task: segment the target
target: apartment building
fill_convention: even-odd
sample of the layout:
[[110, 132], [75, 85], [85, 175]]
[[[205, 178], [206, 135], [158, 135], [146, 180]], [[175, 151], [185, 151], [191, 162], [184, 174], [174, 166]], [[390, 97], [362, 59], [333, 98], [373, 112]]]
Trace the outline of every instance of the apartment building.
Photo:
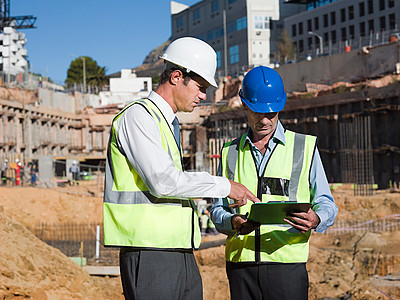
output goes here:
[[290, 3], [304, 4], [307, 10], [301, 13], [287, 17], [284, 22], [284, 26], [293, 42], [296, 48], [298, 56], [300, 59], [310, 54], [331, 54], [350, 50], [367, 46], [373, 46], [389, 42], [391, 34], [400, 30], [400, 1], [396, 0], [289, 0]]
[[283, 18], [305, 10], [305, 5], [289, 4], [282, 0], [202, 0], [190, 7], [171, 0], [171, 12], [172, 40], [185, 36], [197, 37], [209, 43], [217, 53], [217, 76], [234, 75], [241, 74], [249, 68], [259, 65], [273, 66], [277, 59], [277, 42], [280, 37], [283, 26]]

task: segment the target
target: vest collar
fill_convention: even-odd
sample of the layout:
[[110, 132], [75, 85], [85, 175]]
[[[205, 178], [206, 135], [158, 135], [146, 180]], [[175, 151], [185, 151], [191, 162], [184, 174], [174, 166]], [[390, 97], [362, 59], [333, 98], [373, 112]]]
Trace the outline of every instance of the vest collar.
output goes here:
[[169, 127], [173, 126], [171, 125], [175, 117], [175, 115], [172, 109], [168, 103], [159, 95], [155, 92], [153, 91], [152, 90], [147, 98], [153, 101], [160, 110], [166, 119], [167, 123], [171, 126]]
[[[279, 143], [280, 142], [284, 144], [282, 145], [286, 145], [285, 136], [285, 130], [283, 126], [280, 121], [281, 120], [278, 120], [277, 127], [272, 138], [272, 139], [275, 143]], [[246, 134], [243, 144], [239, 145], [242, 150], [246, 145], [248, 142], [251, 146], [252, 144], [252, 140], [251, 142], [250, 133], [251, 129], [250, 127]]]

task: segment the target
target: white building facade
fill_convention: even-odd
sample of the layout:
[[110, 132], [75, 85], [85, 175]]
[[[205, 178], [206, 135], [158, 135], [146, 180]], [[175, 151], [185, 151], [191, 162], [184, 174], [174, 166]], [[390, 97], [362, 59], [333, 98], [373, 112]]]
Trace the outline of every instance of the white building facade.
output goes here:
[[108, 105], [113, 104], [127, 104], [133, 101], [147, 96], [152, 89], [152, 77], [137, 77], [135, 73], [130, 69], [121, 69], [121, 78], [110, 78], [110, 91], [103, 91], [99, 93], [100, 101], [100, 106]]
[[283, 0], [203, 0], [189, 7], [171, 0], [171, 14], [172, 40], [185, 36], [197, 37], [209, 43], [217, 53], [218, 76], [242, 74], [250, 68], [259, 65], [273, 66], [277, 59], [277, 42], [280, 37], [283, 26], [283, 18], [306, 9], [303, 5], [286, 4]]
[[4, 27], [3, 31], [0, 35], [0, 65], [2, 66], [2, 70], [4, 74], [16, 76], [16, 75], [25, 73], [27, 69], [28, 65], [26, 58], [27, 54], [27, 50], [24, 45], [26, 44], [27, 40], [24, 33], [18, 32], [15, 28], [11, 27]]

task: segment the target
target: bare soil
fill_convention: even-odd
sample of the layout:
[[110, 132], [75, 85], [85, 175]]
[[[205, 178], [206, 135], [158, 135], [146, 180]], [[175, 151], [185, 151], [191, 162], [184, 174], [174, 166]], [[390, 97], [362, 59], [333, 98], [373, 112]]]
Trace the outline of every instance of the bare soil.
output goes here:
[[[28, 187], [0, 187], [0, 299], [123, 299], [120, 278], [91, 276], [78, 265], [58, 250], [37, 239], [27, 228], [39, 223], [97, 223], [102, 221], [102, 208], [101, 187], [83, 181], [79, 186], [48, 189]], [[400, 226], [393, 227], [392, 231], [372, 230], [370, 225], [370, 230], [324, 234], [313, 233], [311, 237], [309, 260], [307, 264], [310, 282], [310, 299], [400, 299]], [[346, 226], [338, 222], [368, 222], [390, 216], [387, 220], [400, 218], [400, 194], [387, 191], [378, 191], [372, 196], [354, 196], [352, 190], [343, 185], [332, 193], [339, 208], [339, 212], [337, 225]], [[225, 272], [224, 245], [197, 251], [195, 255], [202, 275], [205, 300], [229, 299], [229, 287]], [[202, 241], [219, 240], [224, 239], [224, 235], [204, 236]]]

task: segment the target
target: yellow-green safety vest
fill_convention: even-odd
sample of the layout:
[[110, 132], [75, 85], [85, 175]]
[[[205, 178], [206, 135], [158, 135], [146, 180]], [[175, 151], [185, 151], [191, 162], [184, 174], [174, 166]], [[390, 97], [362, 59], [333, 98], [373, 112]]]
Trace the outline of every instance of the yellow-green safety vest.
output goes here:
[[[316, 137], [297, 133], [286, 130], [285, 135], [286, 144], [279, 142], [273, 151], [267, 163], [262, 177], [258, 176], [257, 168], [251, 152], [249, 143], [245, 143], [246, 135], [224, 145], [222, 152], [222, 175], [228, 178], [243, 184], [263, 202], [280, 202], [284, 201], [299, 202], [312, 202], [310, 191], [309, 175], [316, 144]], [[261, 225], [260, 228], [247, 235], [241, 235], [237, 237], [228, 237], [226, 243], [226, 260], [232, 262], [252, 262], [259, 263], [268, 262], [293, 263], [306, 262], [308, 258], [310, 232], [303, 234], [288, 225]], [[246, 205], [239, 208], [236, 213], [244, 214], [250, 211], [252, 202], [248, 201]]]
[[176, 142], [173, 134], [165, 118], [157, 106], [149, 99], [142, 99], [133, 102], [118, 114], [113, 120], [107, 152], [105, 187], [103, 209], [104, 245], [109, 246], [125, 246], [150, 249], [181, 250], [191, 250], [199, 247], [201, 238], [196, 207], [192, 199], [157, 198], [150, 193], [147, 186], [117, 144], [118, 129], [122, 114], [132, 105], [142, 105], [152, 116], [160, 128], [162, 145], [173, 161], [176, 168], [182, 172], [182, 158], [181, 151]]

